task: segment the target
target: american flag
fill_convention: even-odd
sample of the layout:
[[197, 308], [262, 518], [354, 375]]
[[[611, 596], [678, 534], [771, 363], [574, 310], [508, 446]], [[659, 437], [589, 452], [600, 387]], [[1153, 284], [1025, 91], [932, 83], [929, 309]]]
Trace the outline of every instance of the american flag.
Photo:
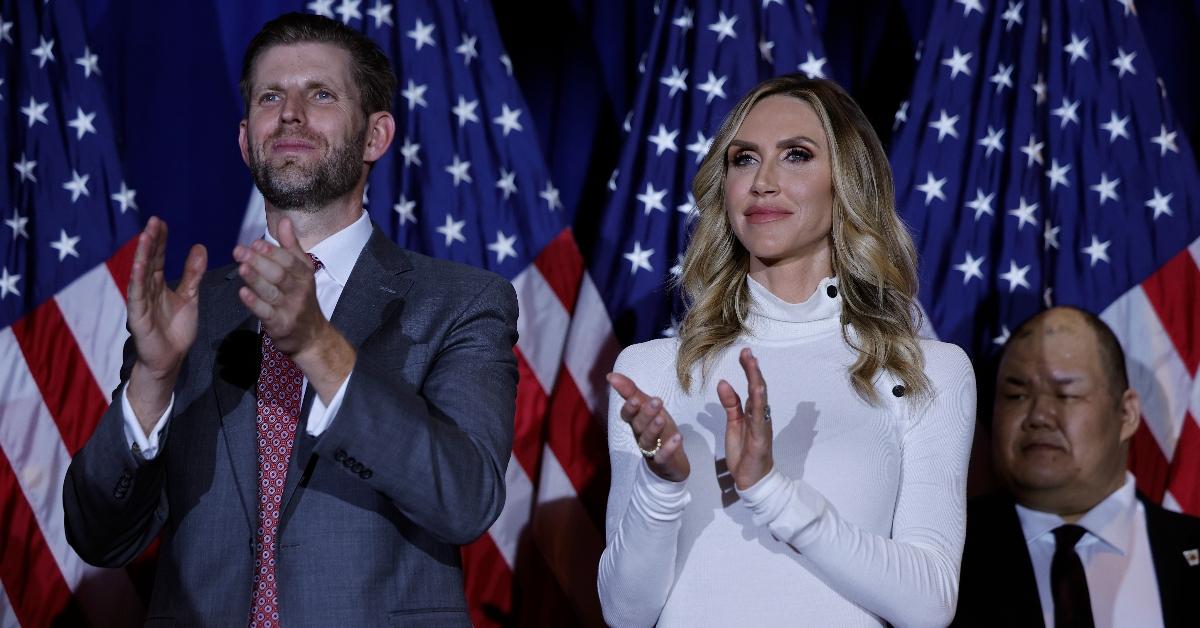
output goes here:
[[669, 281], [679, 274], [690, 218], [696, 211], [690, 183], [719, 126], [735, 102], [761, 80], [780, 74], [802, 72], [813, 77], [826, 77], [827, 71], [823, 46], [810, 9], [803, 4], [778, 0], [746, 0], [731, 2], [679, 0], [661, 3], [649, 48], [637, 67], [642, 76], [634, 105], [625, 120], [626, 139], [608, 185], [611, 192], [588, 270], [598, 287], [619, 339], [626, 344], [673, 334], [681, 313]]
[[0, 207], [5, 227], [0, 233], [0, 390], [0, 558], [0, 625], [42, 626], [57, 617], [70, 623], [127, 624], [142, 613], [142, 606], [128, 571], [96, 569], [83, 563], [66, 542], [62, 517], [62, 482], [71, 457], [90, 436], [116, 383], [125, 331], [124, 293], [132, 260], [132, 241], [140, 222], [135, 189], [123, 180], [99, 76], [104, 66], [87, 45], [79, 7], [72, 1], [8, 0], [0, 13], [0, 165]]
[[945, 0], [933, 14], [910, 98], [895, 115], [899, 131], [891, 153], [900, 211], [916, 234], [920, 251], [922, 302], [941, 338], [963, 346], [980, 365], [992, 362], [1015, 325], [1046, 306], [1073, 305], [1098, 313], [1114, 329], [1127, 353], [1131, 381], [1143, 400], [1143, 422], [1132, 443], [1131, 467], [1141, 491], [1177, 510], [1200, 515], [1200, 387], [1196, 379], [1200, 350], [1200, 182], [1192, 154], [1172, 115], [1140, 29], [1133, 0], [953, 0]]

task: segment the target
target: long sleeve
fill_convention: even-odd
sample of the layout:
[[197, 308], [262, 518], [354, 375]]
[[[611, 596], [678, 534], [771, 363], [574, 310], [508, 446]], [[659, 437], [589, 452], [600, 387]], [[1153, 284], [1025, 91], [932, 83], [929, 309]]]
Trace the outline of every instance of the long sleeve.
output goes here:
[[740, 495], [760, 525], [767, 525], [774, 535], [808, 558], [836, 591], [895, 626], [946, 626], [954, 617], [965, 528], [965, 478], [974, 423], [976, 392], [973, 373], [965, 355], [958, 348], [943, 345], [935, 352], [927, 353], [928, 371], [934, 386], [934, 399], [917, 409], [903, 436], [900, 485], [890, 538], [868, 532], [840, 517], [834, 505], [801, 478], [788, 478], [776, 469]]
[[[608, 430], [612, 477], [606, 520], [606, 546], [599, 565], [598, 590], [605, 621], [612, 626], [653, 626], [658, 619], [674, 580], [677, 549], [683, 511], [691, 499], [684, 482], [671, 482], [660, 478], [650, 471], [639, 451], [631, 429], [619, 415], [622, 399], [610, 390]], [[647, 374], [639, 372], [648, 362], [631, 357], [629, 349], [618, 358], [614, 371], [630, 376], [640, 385], [653, 384]]]

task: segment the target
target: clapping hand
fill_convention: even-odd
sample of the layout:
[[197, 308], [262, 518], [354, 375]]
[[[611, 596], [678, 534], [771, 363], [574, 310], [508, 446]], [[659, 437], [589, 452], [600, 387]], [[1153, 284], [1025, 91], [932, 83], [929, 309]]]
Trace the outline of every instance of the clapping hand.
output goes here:
[[620, 415], [631, 427], [639, 447], [646, 458], [649, 468], [658, 476], [669, 481], [679, 482], [687, 478], [690, 473], [690, 464], [683, 448], [682, 437], [675, 423], [663, 406], [661, 399], [649, 396], [642, 392], [630, 378], [617, 373], [609, 373], [607, 380], [625, 401], [620, 410]]
[[727, 424], [725, 439], [726, 463], [738, 489], [743, 490], [753, 486], [773, 468], [772, 444], [773, 434], [767, 397], [767, 388], [757, 361], [748, 347], [740, 352], [739, 361], [747, 377], [748, 399], [743, 408], [741, 400], [730, 384], [724, 380], [719, 381], [717, 388], [718, 397], [726, 412]]

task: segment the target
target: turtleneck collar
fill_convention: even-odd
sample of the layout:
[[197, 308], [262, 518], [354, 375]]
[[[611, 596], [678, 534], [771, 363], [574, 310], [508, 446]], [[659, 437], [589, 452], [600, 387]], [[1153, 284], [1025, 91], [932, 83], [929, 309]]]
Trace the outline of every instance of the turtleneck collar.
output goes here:
[[825, 334], [839, 330], [842, 300], [836, 277], [828, 277], [820, 281], [813, 294], [801, 303], [789, 303], [774, 295], [764, 286], [747, 275], [747, 283], [752, 301], [745, 325], [749, 334], [761, 341], [783, 340], [792, 341], [806, 337]]

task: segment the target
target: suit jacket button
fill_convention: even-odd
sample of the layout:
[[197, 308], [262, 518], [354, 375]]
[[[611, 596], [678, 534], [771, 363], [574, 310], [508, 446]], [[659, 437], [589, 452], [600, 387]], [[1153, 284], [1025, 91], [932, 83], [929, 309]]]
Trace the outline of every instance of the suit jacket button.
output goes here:
[[360, 473], [364, 470], [365, 466], [361, 462], [357, 462], [351, 467], [351, 471], [355, 473]]
[[373, 471], [370, 469], [365, 469], [358, 473], [360, 477], [365, 480], [370, 479], [373, 475]]
[[343, 462], [343, 465], [348, 468], [354, 467], [352, 466], [357, 462], [355, 458], [351, 457], [347, 457]]
[[339, 462], [343, 462], [347, 458], [347, 454], [345, 450], [339, 449], [335, 451], [334, 457], [335, 461]]

